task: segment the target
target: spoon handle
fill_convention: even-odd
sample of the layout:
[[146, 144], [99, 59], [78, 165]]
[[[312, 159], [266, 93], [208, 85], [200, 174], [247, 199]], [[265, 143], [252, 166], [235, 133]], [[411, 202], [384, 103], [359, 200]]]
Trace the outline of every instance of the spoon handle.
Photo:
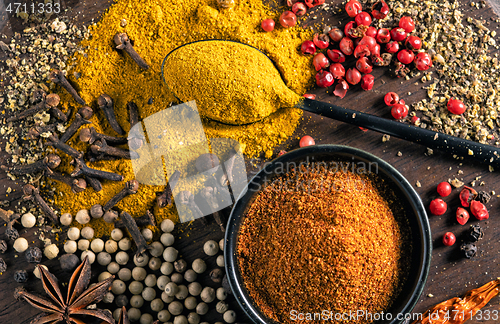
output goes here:
[[305, 98], [296, 105], [297, 108], [340, 121], [362, 127], [409, 141], [420, 144], [432, 149], [446, 152], [450, 154], [462, 157], [471, 157], [482, 163], [488, 164], [500, 169], [500, 149], [489, 145], [482, 144], [441, 133], [436, 132], [372, 115], [349, 109], [323, 102]]

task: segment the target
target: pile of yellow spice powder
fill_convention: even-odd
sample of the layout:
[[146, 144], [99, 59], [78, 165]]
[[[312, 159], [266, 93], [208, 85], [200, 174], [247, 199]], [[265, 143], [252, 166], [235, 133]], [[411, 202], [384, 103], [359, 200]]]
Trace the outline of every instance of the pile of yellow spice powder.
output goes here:
[[[86, 53], [77, 55], [77, 64], [67, 76], [75, 86], [81, 96], [95, 111], [91, 124], [98, 132], [115, 135], [96, 103], [96, 98], [105, 93], [113, 99], [117, 120], [126, 132], [130, 129], [126, 104], [131, 100], [137, 104], [142, 119], [170, 107], [176, 99], [162, 81], [161, 65], [165, 55], [180, 45], [199, 40], [210, 39], [224, 39], [237, 41], [254, 46], [266, 54], [276, 63], [288, 87], [300, 95], [314, 84], [314, 72], [310, 58], [299, 53], [302, 42], [312, 38], [312, 31], [300, 27], [286, 28], [277, 25], [273, 32], [264, 32], [260, 26], [262, 19], [272, 18], [277, 22], [282, 11], [274, 11], [259, 0], [238, 1], [231, 9], [221, 8], [215, 0], [165, 1], [119, 0], [105, 13], [101, 21], [90, 28], [91, 38], [81, 44], [86, 47]], [[303, 113], [297, 108], [281, 109], [258, 123], [242, 126], [231, 126], [204, 119], [203, 124], [207, 138], [230, 138], [240, 142], [247, 157], [263, 156], [270, 158], [275, 147], [292, 135]], [[54, 203], [60, 207], [62, 213], [68, 212], [74, 215], [79, 209], [87, 209], [96, 204], [103, 204], [124, 187], [122, 182], [103, 181], [103, 191], [95, 192], [90, 188], [75, 196], [64, 184], [54, 183], [59, 192]], [[153, 207], [158, 222], [166, 218], [177, 219], [174, 206], [158, 209], [155, 205], [155, 193], [163, 190], [163, 186], [141, 185], [137, 194], [127, 197], [117, 204], [117, 208], [125, 210], [137, 218]], [[112, 37], [119, 32], [126, 32], [132, 41], [134, 48], [151, 67], [143, 71], [129, 56], [115, 48]], [[128, 181], [134, 178], [131, 160], [118, 160], [87, 163], [94, 168], [119, 173]], [[113, 226], [100, 220], [92, 220], [91, 225], [96, 229], [96, 237], [108, 234]], [[80, 142], [76, 134], [68, 143], [82, 152], [87, 151], [88, 145]], [[60, 169], [64, 172], [71, 172], [73, 168], [68, 157], [64, 157]], [[71, 97], [61, 91], [62, 104], [77, 106]]]

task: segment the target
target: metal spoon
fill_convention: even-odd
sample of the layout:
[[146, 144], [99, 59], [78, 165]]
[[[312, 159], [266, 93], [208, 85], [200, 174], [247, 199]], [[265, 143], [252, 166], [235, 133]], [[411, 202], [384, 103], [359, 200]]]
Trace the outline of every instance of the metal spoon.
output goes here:
[[[456, 156], [474, 158], [476, 161], [500, 168], [500, 148], [463, 139], [442, 133], [436, 132], [391, 120], [368, 114], [327, 103], [304, 98], [297, 103], [295, 107], [307, 111], [323, 116], [354, 125], [423, 145], [434, 150], [443, 151]], [[166, 64], [176, 64], [167, 60], [173, 52], [201, 42], [207, 42], [212, 41], [238, 43], [243, 46], [247, 46], [255, 50], [257, 55], [263, 55], [272, 62], [276, 66], [272, 60], [266, 55], [256, 48], [249, 45], [227, 40], [205, 40], [189, 43], [178, 47], [167, 54], [162, 64], [162, 76], [165, 83], [168, 84], [165, 80], [165, 68]], [[227, 61], [236, 60], [236, 56], [227, 57]], [[283, 87], [287, 87], [282, 79]]]

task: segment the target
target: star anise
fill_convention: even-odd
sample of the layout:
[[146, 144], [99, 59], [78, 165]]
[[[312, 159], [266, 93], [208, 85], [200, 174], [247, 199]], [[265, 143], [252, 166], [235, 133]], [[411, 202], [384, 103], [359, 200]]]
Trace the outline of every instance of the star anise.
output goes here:
[[118, 323], [119, 324], [130, 324], [129, 317], [128, 319], [128, 314], [126, 309], [123, 305], [120, 313], [120, 317]]
[[41, 276], [41, 280], [45, 291], [52, 300], [48, 299], [23, 291], [18, 294], [33, 306], [44, 311], [46, 314], [33, 320], [30, 324], [53, 324], [62, 322], [68, 324], [86, 324], [80, 318], [83, 316], [91, 316], [102, 320], [106, 323], [115, 324], [115, 322], [111, 315], [99, 309], [86, 309], [85, 307], [93, 303], [99, 302], [112, 284], [114, 276], [103, 281], [88, 289], [86, 289], [90, 282], [91, 274], [91, 266], [86, 256], [83, 261], [74, 272], [69, 280], [66, 299], [64, 299], [58, 285], [56, 277], [47, 270], [40, 266], [38, 266]]

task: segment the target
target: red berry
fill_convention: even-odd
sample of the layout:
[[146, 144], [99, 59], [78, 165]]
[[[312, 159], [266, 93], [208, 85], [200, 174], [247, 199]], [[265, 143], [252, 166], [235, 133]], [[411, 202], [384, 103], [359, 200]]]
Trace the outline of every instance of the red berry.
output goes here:
[[361, 88], [364, 90], [369, 91], [367, 90], [372, 90], [374, 83], [374, 76], [370, 74], [365, 74], [361, 79]]
[[267, 32], [270, 32], [274, 30], [275, 24], [274, 20], [270, 19], [264, 19], [261, 24], [262, 29]]
[[345, 62], [345, 55], [340, 51], [335, 49], [333, 50], [327, 50], [327, 54], [331, 61], [335, 63], [341, 63]]
[[408, 114], [408, 108], [404, 105], [400, 104], [396, 104], [392, 106], [391, 110], [391, 114], [395, 119], [399, 120], [405, 118]]
[[408, 16], [404, 16], [400, 19], [399, 23], [399, 27], [404, 29], [406, 32], [407, 33], [411, 33], [415, 28], [415, 24], [412, 18]]
[[484, 220], [489, 218], [489, 214], [485, 206], [485, 205], [478, 201], [474, 200], [473, 199], [470, 203], [470, 208], [473, 215], [479, 220]]
[[421, 48], [422, 42], [421, 44], [421, 40], [419, 37], [412, 35], [408, 37], [405, 42], [405, 46], [410, 50], [418, 50]]
[[390, 32], [392, 40], [397, 41], [402, 41], [406, 38], [407, 34], [404, 28], [398, 27], [400, 28], [393, 28]]
[[372, 23], [372, 19], [369, 13], [363, 11], [357, 14], [355, 18], [355, 21], [358, 26], [363, 25], [368, 26]]
[[364, 45], [360, 44], [362, 45], [357, 45], [353, 53], [355, 58], [358, 58], [368, 56], [370, 55], [370, 51], [367, 45]]
[[305, 3], [297, 2], [293, 4], [292, 8], [292, 12], [298, 16], [302, 16], [306, 14], [307, 11], [307, 7], [303, 4]]
[[405, 101], [402, 99], [400, 99], [398, 103], [404, 105], [405, 105]]
[[301, 46], [301, 50], [304, 55], [309, 54], [313, 54], [316, 52], [316, 48], [313, 42], [311, 41], [307, 40], [303, 42]]
[[397, 54], [397, 56], [398, 60], [402, 63], [405, 64], [409, 64], [414, 61], [414, 56], [413, 52], [406, 49], [402, 50]]
[[355, 21], [349, 21], [344, 28], [344, 32], [345, 36], [353, 38], [355, 38], [358, 36], [352, 36], [350, 31], [352, 30], [350, 29], [355, 29], [357, 26]]
[[417, 54], [414, 60], [416, 66], [418, 70], [423, 71], [428, 70], [433, 65], [429, 54], [424, 52], [422, 52]]
[[315, 141], [314, 140], [311, 136], [307, 135], [301, 138], [299, 143], [299, 147], [303, 147], [315, 145]]
[[371, 52], [371, 55], [380, 56], [380, 50], [381, 48], [379, 44], [377, 44], [379, 43], [375, 44]]
[[346, 75], [346, 81], [351, 84], [354, 85], [359, 83], [361, 79], [361, 75], [359, 71], [355, 68], [351, 68], [347, 70]]
[[362, 12], [362, 8], [361, 3], [357, 0], [351, 0], [349, 1], [348, 1], [345, 7], [347, 13], [350, 17], [354, 17], [361, 12]]
[[386, 44], [386, 51], [389, 53], [393, 54], [398, 52], [399, 50], [399, 46], [398, 42], [394, 41], [392, 41]]
[[383, 19], [387, 16], [389, 12], [389, 8], [385, 1], [382, 0], [375, 3], [372, 7], [372, 16], [376, 19]]
[[345, 68], [339, 63], [335, 63], [331, 65], [329, 69], [335, 79], [342, 79], [345, 75]]
[[438, 184], [437, 189], [438, 194], [443, 197], [446, 197], [451, 194], [452, 189], [450, 184], [447, 182], [442, 182]]
[[281, 14], [279, 21], [281, 25], [282, 26], [286, 28], [295, 26], [297, 22], [297, 16], [291, 11], [286, 11]]
[[450, 113], [458, 115], [464, 113], [466, 109], [466, 107], [463, 102], [457, 99], [450, 98], [447, 104], [447, 107]]
[[467, 222], [469, 218], [469, 214], [466, 209], [462, 208], [463, 207], [458, 207], [456, 213], [456, 218], [458, 223], [462, 225], [465, 225]]
[[411, 119], [411, 124], [417, 126], [421, 125], [420, 124], [420, 118], [417, 116], [412, 116]]
[[391, 38], [389, 30], [385, 28], [382, 28], [377, 31], [376, 39], [378, 43], [388, 43], [391, 39]]
[[320, 87], [321, 87], [325, 88], [330, 86], [333, 85], [334, 81], [334, 77], [333, 76], [330, 72], [324, 70], [316, 74], [315, 79], [316, 77], [316, 84]]
[[348, 83], [344, 80], [340, 79], [336, 86], [335, 85], [334, 95], [340, 97], [340, 98], [344, 98], [349, 87]]
[[329, 36], [332, 40], [336, 42], [340, 42], [340, 40], [344, 37], [344, 33], [338, 28], [334, 28], [328, 32]]
[[371, 53], [373, 54], [375, 46], [378, 45], [376, 39], [373, 37], [369, 36], [365, 36], [359, 41], [358, 45], [366, 45]]
[[358, 59], [356, 63], [356, 67], [359, 71], [360, 72], [365, 74], [373, 72], [372, 71], [373, 67], [370, 61], [367, 57], [362, 57]]
[[313, 64], [317, 72], [318, 71], [329, 66], [329, 62], [325, 55], [322, 53], [318, 53], [314, 56], [313, 60]]
[[446, 212], [447, 208], [447, 204], [442, 199], [438, 198], [433, 200], [432, 200], [430, 204], [430, 211], [433, 215], [437, 215], [438, 216], [442, 215]]
[[324, 49], [328, 48], [329, 44], [329, 38], [326, 34], [322, 34], [320, 35], [316, 33], [314, 36], [313, 41], [316, 47], [321, 48], [319, 49]]
[[388, 106], [392, 106], [398, 103], [399, 101], [399, 95], [394, 92], [388, 92], [384, 97], [384, 101]]
[[366, 30], [365, 35], [365, 36], [369, 36], [375, 38], [377, 34], [377, 29], [375, 27], [371, 26]]
[[446, 246], [451, 246], [456, 242], [456, 238], [454, 234], [452, 232], [448, 232], [444, 234], [443, 239], [443, 244]]
[[350, 38], [346, 37], [344, 37], [340, 42], [339, 46], [341, 51], [346, 55], [352, 55], [354, 50], [354, 46], [353, 42]]

